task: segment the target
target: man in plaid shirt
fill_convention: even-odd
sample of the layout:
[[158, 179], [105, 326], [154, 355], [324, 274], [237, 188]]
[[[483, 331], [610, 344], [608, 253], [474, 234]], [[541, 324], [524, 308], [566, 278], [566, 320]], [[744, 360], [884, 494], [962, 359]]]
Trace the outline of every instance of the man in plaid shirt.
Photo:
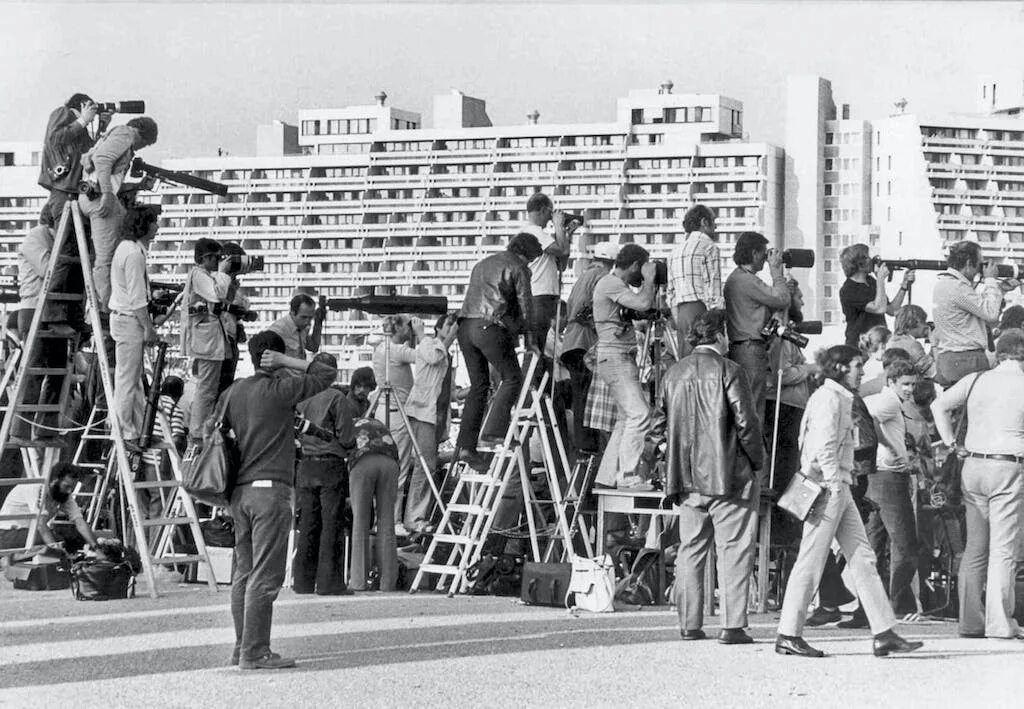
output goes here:
[[724, 307], [720, 257], [714, 214], [706, 205], [698, 204], [688, 210], [682, 223], [688, 237], [674, 248], [669, 260], [670, 289], [677, 329], [679, 357], [687, 356], [692, 349], [688, 341], [688, 336], [693, 323], [698, 316], [711, 309]]

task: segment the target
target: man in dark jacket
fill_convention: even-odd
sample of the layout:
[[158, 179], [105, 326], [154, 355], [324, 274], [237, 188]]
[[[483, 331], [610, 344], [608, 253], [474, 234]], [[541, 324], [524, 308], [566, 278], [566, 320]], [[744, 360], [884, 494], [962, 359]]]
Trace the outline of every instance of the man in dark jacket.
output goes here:
[[[74, 93], [65, 104], [57, 108], [50, 114], [44, 138], [40, 161], [41, 167], [38, 184], [50, 191], [50, 196], [40, 213], [40, 224], [53, 227], [58, 225], [66, 201], [77, 199], [79, 192], [78, 186], [82, 178], [81, 156], [93, 147], [95, 141], [89, 132], [89, 127], [98, 112], [98, 105], [84, 93]], [[100, 115], [99, 131], [104, 130], [112, 114], [105, 113]]]
[[[540, 256], [542, 249], [535, 235], [521, 232], [510, 240], [507, 250], [488, 256], [474, 267], [459, 318], [458, 340], [471, 383], [464, 410], [458, 439], [459, 459], [480, 470], [485, 470], [488, 465], [487, 456], [479, 451], [494, 451], [504, 438], [510, 422], [511, 409], [522, 386], [523, 377], [515, 351], [519, 335], [523, 334], [527, 348], [539, 354], [540, 343], [534, 343], [529, 321], [532, 305], [529, 262]], [[490, 384], [489, 367], [495, 367], [500, 378], [500, 384], [494, 394], [486, 429], [481, 432]]]
[[689, 336], [694, 351], [671, 368], [665, 376], [663, 393], [653, 429], [655, 440], [665, 439], [667, 472], [666, 496], [678, 507], [680, 544], [676, 565], [676, 601], [683, 640], [702, 640], [704, 576], [710, 545], [714, 537], [717, 551], [723, 627], [718, 641], [724, 644], [744, 644], [754, 642], [746, 632], [749, 582], [755, 556], [759, 479], [765, 456], [760, 419], [755, 410], [748, 380], [740, 365], [724, 357], [728, 344], [725, 333], [727, 316], [724, 310], [715, 309], [699, 315]]

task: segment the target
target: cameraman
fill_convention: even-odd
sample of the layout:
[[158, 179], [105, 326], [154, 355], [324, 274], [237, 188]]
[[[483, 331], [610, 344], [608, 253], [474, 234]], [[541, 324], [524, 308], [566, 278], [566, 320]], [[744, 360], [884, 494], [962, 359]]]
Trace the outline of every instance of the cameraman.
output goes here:
[[112, 129], [102, 137], [83, 158], [82, 163], [87, 190], [78, 196], [79, 204], [83, 214], [89, 218], [91, 225], [91, 237], [95, 258], [93, 266], [96, 291], [101, 312], [107, 312], [111, 292], [110, 271], [112, 259], [127, 209], [117, 198], [136, 151], [153, 144], [157, 141], [158, 129], [156, 122], [147, 117], [138, 117]]
[[195, 264], [187, 277], [182, 296], [181, 353], [192, 358], [195, 383], [189, 418], [190, 437], [195, 444], [201, 442], [204, 422], [213, 409], [218, 393], [222, 365], [228, 351], [227, 335], [221, 317], [222, 309], [232, 300], [234, 288], [230, 277], [218, 270], [222, 251], [219, 242], [209, 238], [199, 238], [194, 247]]
[[114, 387], [114, 409], [121, 424], [121, 434], [129, 448], [138, 451], [138, 440], [142, 435], [145, 398], [142, 387], [144, 345], [158, 343], [158, 338], [148, 305], [150, 296], [147, 269], [148, 249], [158, 230], [159, 208], [148, 205], [134, 205], [125, 212], [121, 241], [112, 257], [110, 279], [110, 334], [115, 343], [116, 365]]
[[643, 312], [649, 310], [655, 304], [655, 281], [656, 263], [649, 261], [649, 253], [643, 247], [631, 243], [623, 246], [616, 257], [614, 269], [598, 281], [594, 289], [593, 302], [594, 321], [597, 329], [597, 375], [610, 389], [615, 405], [615, 424], [594, 482], [605, 487], [640, 490], [652, 487], [636, 473], [650, 422], [650, 408], [641, 384], [636, 360], [637, 342], [632, 320], [624, 320], [621, 312], [623, 308]]
[[839, 290], [840, 301], [846, 323], [846, 345], [858, 348], [859, 337], [875, 326], [886, 326], [886, 315], [895, 315], [916, 277], [914, 270], [908, 270], [896, 295], [892, 300], [888, 299], [885, 286], [889, 276], [888, 267], [882, 262], [877, 263], [870, 257], [868, 245], [855, 243], [840, 252], [840, 264], [847, 279]]
[[680, 358], [689, 354], [692, 349], [689, 340], [691, 326], [699, 315], [710, 310], [724, 307], [720, 257], [714, 212], [702, 204], [697, 204], [688, 210], [683, 220], [683, 227], [687, 235], [685, 240], [673, 249], [669, 262], [669, 271], [678, 341], [678, 353]]
[[[764, 420], [765, 395], [768, 366], [768, 355], [762, 331], [768, 322], [773, 311], [789, 308], [791, 301], [790, 292], [784, 275], [781, 251], [768, 248], [768, 240], [758, 232], [743, 232], [737, 240], [732, 258], [738, 267], [727, 278], [724, 288], [725, 307], [728, 317], [729, 357], [745, 370], [750, 381], [754, 403], [760, 419]], [[767, 262], [773, 285], [768, 285], [756, 275], [763, 269]]]
[[[40, 160], [41, 167], [38, 184], [49, 191], [50, 195], [41, 212], [39, 223], [46, 226], [57, 227], [66, 203], [78, 198], [82, 172], [82, 156], [93, 147], [95, 142], [89, 133], [89, 126], [98, 114], [98, 106], [87, 94], [75, 93], [66, 103], [51, 112], [46, 128]], [[102, 133], [109, 122], [111, 113], [100, 114], [98, 133]]]
[[227, 349], [222, 363], [218, 387], [218, 395], [228, 388], [234, 381], [239, 355], [238, 345], [247, 341], [243, 321], [251, 322], [257, 319], [257, 314], [249, 309], [249, 300], [241, 291], [236, 272], [231, 266], [231, 256], [245, 256], [245, 250], [236, 242], [225, 242], [222, 248], [222, 258], [219, 269], [230, 277], [229, 295], [233, 294], [227, 306], [221, 314], [221, 320], [227, 340]]
[[[289, 302], [289, 314], [277, 320], [269, 326], [269, 330], [277, 333], [285, 342], [287, 356], [306, 360], [306, 351], [314, 353], [320, 350], [321, 334], [325, 313], [308, 294], [298, 293]], [[312, 323], [312, 331], [309, 330]]]

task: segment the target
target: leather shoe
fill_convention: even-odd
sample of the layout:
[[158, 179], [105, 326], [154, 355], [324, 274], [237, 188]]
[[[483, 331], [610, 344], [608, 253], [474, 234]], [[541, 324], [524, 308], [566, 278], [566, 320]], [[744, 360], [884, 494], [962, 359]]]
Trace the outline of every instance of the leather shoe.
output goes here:
[[701, 629], [692, 629], [690, 630], [681, 630], [681, 636], [682, 640], [687, 641], [703, 640], [707, 637], [705, 632]]
[[750, 644], [754, 643], [754, 639], [741, 628], [727, 628], [721, 630], [718, 640], [719, 644], [730, 645]]
[[798, 656], [816, 658], [820, 658], [826, 656], [823, 652], [808, 645], [802, 637], [792, 636], [778, 635], [775, 646], [775, 651], [777, 654]]
[[837, 627], [843, 629], [862, 629], [870, 627], [866, 614], [862, 608], [858, 608], [849, 620], [842, 621], [837, 624]]
[[984, 632], [959, 632], [959, 637], [966, 639], [981, 639], [985, 637]]
[[922, 647], [924, 642], [916, 641], [907, 641], [892, 630], [888, 630], [875, 636], [873, 644], [873, 652], [876, 657], [883, 657], [895, 653], [906, 653], [914, 651]]
[[294, 667], [296, 663], [295, 659], [283, 657], [276, 653], [268, 652], [261, 657], [253, 660], [240, 660], [239, 664], [239, 668], [243, 670], [264, 669], [281, 669]]
[[810, 616], [805, 620], [805, 625], [811, 627], [816, 627], [842, 620], [842, 613], [837, 609], [827, 609], [819, 605]]
[[476, 451], [461, 450], [458, 455], [458, 461], [466, 463], [469, 467], [478, 472], [486, 473], [490, 466], [490, 460], [488, 456]]

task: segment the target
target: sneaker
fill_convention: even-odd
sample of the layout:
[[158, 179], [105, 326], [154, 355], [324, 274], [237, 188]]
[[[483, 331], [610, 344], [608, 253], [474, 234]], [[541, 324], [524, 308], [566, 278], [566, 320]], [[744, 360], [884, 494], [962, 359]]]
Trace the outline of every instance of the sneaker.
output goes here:
[[499, 452], [504, 446], [504, 439], [497, 437], [481, 437], [477, 445], [477, 451], [488, 453]]
[[295, 667], [296, 661], [292, 658], [287, 658], [273, 652], [268, 652], [261, 657], [254, 660], [239, 660], [239, 668], [242, 670], [267, 669], [281, 669]]
[[641, 491], [652, 491], [655, 487], [639, 475], [627, 475], [622, 477], [617, 481], [616, 488], [620, 490]]

